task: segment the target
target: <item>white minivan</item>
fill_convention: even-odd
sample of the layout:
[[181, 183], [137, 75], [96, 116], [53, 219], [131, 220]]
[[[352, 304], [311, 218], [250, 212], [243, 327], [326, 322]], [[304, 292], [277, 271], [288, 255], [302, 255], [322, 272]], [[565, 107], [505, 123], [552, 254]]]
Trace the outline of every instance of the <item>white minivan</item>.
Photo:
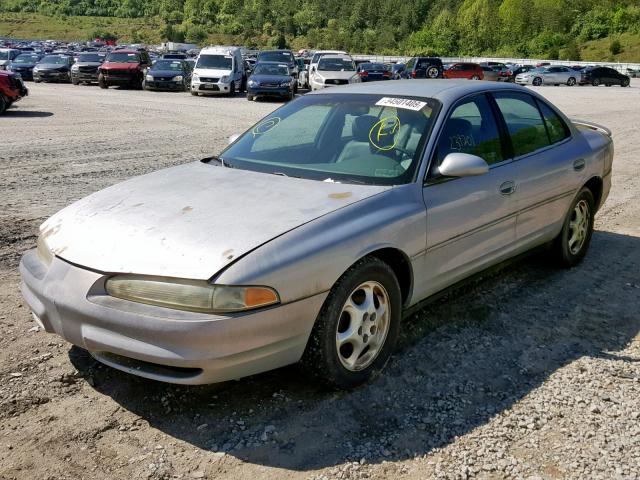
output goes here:
[[224, 94], [233, 95], [237, 92], [245, 91], [246, 85], [246, 76], [240, 47], [226, 46], [212, 46], [201, 49], [192, 74], [191, 95]]

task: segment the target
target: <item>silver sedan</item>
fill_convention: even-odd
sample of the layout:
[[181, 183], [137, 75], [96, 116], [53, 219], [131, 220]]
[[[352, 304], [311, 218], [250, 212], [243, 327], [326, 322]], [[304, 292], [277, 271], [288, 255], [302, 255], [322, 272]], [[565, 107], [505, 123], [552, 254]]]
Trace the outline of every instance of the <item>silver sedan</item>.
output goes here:
[[515, 79], [515, 84], [526, 85], [532, 85], [536, 86], [545, 85], [559, 85], [563, 84], [568, 86], [572, 86], [576, 85], [577, 81], [580, 77], [580, 72], [574, 70], [568, 67], [562, 66], [549, 66], [538, 68], [517, 75]]
[[322, 90], [284, 105], [238, 137], [220, 155], [134, 178], [89, 196], [54, 215], [42, 225], [36, 249], [26, 252], [20, 263], [23, 296], [42, 327], [89, 351], [100, 362], [136, 375], [174, 383], [199, 384], [234, 379], [298, 362], [308, 374], [335, 387], [349, 388], [362, 383], [384, 367], [394, 349], [403, 316], [419, 308], [425, 299], [473, 274], [543, 244], [559, 267], [574, 267], [584, 258], [590, 243], [596, 213], [610, 191], [613, 145], [607, 128], [570, 120], [538, 94], [509, 84], [447, 80], [416, 80], [365, 84]]

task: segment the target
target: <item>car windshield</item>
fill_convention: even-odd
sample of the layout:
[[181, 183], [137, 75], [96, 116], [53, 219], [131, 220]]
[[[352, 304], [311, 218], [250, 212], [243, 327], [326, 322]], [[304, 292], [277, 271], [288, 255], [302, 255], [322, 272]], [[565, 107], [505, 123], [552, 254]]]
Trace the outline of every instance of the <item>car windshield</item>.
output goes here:
[[110, 62], [121, 63], [139, 63], [140, 59], [139, 55], [134, 53], [119, 53], [114, 52], [109, 54], [106, 60]]
[[68, 63], [67, 57], [57, 56], [45, 56], [40, 62], [40, 63], [45, 64], [49, 64], [64, 65]]
[[38, 62], [39, 57], [35, 55], [20, 55], [14, 59], [12, 63], [19, 64], [33, 64]]
[[153, 70], [165, 70], [182, 71], [183, 67], [181, 61], [171, 60], [157, 60], [153, 66]]
[[253, 73], [256, 74], [266, 75], [287, 76], [289, 75], [288, 67], [285, 65], [274, 65], [270, 64], [258, 63], [255, 68]]
[[293, 55], [289, 52], [261, 52], [258, 56], [258, 61], [265, 61], [282, 62], [289, 63], [293, 61]]
[[230, 70], [232, 69], [233, 59], [231, 56], [221, 55], [200, 55], [198, 59], [196, 64], [196, 68], [206, 68], [217, 69]]
[[253, 126], [219, 156], [224, 166], [314, 180], [383, 185], [393, 185], [411, 182], [418, 167], [438, 102], [428, 98], [400, 97], [366, 94], [333, 94], [307, 95], [285, 105]]
[[105, 59], [104, 55], [100, 55], [93, 53], [85, 53], [78, 56], [78, 62], [101, 62]]
[[318, 64], [318, 70], [327, 71], [355, 71], [355, 65], [353, 61], [348, 59], [336, 58], [321, 58]]
[[0, 51], [0, 60], [8, 60], [9, 58], [9, 52], [7, 51]]

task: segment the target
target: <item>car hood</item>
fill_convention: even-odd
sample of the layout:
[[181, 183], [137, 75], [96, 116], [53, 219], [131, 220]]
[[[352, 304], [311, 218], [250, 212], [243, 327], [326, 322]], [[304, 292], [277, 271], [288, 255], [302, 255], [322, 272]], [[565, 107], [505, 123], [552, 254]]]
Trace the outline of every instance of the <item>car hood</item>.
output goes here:
[[251, 75], [250, 80], [261, 82], [287, 82], [291, 81], [291, 77], [287, 75], [273, 75], [257, 74], [255, 75]]
[[111, 62], [102, 63], [101, 69], [105, 69], [130, 70], [134, 70], [138, 69], [139, 65], [138, 63]]
[[209, 77], [218, 78], [223, 76], [230, 75], [231, 70], [225, 69], [216, 69], [198, 68], [192, 73], [200, 76], [205, 77]]
[[322, 77], [326, 79], [349, 79], [356, 75], [356, 71], [330, 71], [318, 70], [317, 73]]
[[142, 274], [207, 280], [227, 265], [259, 246], [299, 226], [338, 209], [391, 188], [383, 186], [345, 184], [299, 179], [235, 169], [195, 162], [134, 178], [88, 196], [55, 214], [40, 227], [40, 235], [55, 255], [72, 263], [104, 272]]
[[186, 73], [182, 71], [170, 70], [150, 70], [146, 72], [149, 75], [163, 77], [167, 77], [184, 76], [187, 74]]
[[39, 64], [34, 65], [37, 66], [39, 70], [40, 69], [48, 69], [53, 70], [69, 68], [68, 65], [54, 64], [39, 63]]

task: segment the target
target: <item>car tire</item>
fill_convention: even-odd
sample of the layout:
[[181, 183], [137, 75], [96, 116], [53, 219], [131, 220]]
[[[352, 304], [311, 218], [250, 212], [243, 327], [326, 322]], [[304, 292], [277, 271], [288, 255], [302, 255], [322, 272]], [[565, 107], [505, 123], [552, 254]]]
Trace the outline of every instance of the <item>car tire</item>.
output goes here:
[[103, 75], [102, 74], [98, 76], [98, 84], [101, 89], [107, 89], [108, 87], [108, 86], [105, 79]]
[[241, 82], [241, 84], [239, 92], [242, 93], [246, 92], [247, 85], [247, 81], [246, 77], [243, 76]]
[[247, 97], [246, 97], [248, 101], [252, 101], [254, 100], [254, 96], [250, 94], [247, 94]]
[[34, 81], [33, 79], [34, 83], [39, 83], [42, 81], [38, 79], [34, 79]]
[[535, 77], [532, 82], [532, 85], [535, 86], [541, 86], [542, 84], [542, 79], [539, 77]]
[[474, 81], [480, 80], [480, 77], [477, 75], [473, 75], [471, 78], [471, 80], [476, 80]]
[[191, 90], [191, 95], [194, 96], [198, 96], [198, 92], [196, 91]]
[[623, 79], [621, 82], [621, 87], [629, 87], [630, 83], [630, 80], [628, 79]]
[[592, 83], [592, 86], [596, 87], [600, 85], [600, 80], [598, 78], [594, 78], [591, 83]]
[[232, 81], [230, 85], [230, 87], [228, 95], [230, 97], [234, 97], [235, 95], [235, 81]]
[[77, 80], [72, 78], [71, 83], [76, 86], [79, 85], [80, 82]]
[[562, 229], [560, 233], [553, 242], [552, 253], [554, 263], [563, 268], [570, 268], [581, 262], [585, 255], [590, 243], [593, 231], [594, 223], [594, 218], [596, 209], [593, 194], [590, 189], [584, 187], [579, 193], [573, 201], [564, 221]]
[[8, 108], [9, 104], [8, 102], [3, 95], [0, 95], [0, 115], [4, 113]]
[[438, 68], [435, 66], [431, 66], [427, 68], [426, 73], [427, 78], [433, 79], [438, 78], [440, 73]]
[[567, 86], [574, 86], [576, 83], [576, 79], [574, 77], [570, 77], [567, 82]]
[[324, 303], [317, 318], [306, 347], [301, 363], [303, 370], [332, 388], [349, 389], [365, 383], [383, 369], [393, 352], [400, 330], [402, 296], [398, 281], [393, 271], [389, 265], [374, 257], [367, 257], [359, 261], [346, 271], [334, 285]]

